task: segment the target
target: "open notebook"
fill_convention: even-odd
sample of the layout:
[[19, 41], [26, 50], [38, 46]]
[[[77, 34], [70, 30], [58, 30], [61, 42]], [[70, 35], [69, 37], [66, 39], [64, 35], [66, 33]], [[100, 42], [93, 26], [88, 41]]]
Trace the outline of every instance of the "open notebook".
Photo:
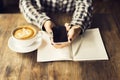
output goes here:
[[86, 30], [86, 31], [80, 38], [80, 36], [69, 46], [63, 48], [57, 49], [51, 45], [49, 37], [47, 34], [48, 33], [43, 32], [42, 37], [42, 45], [38, 48], [37, 55], [37, 62], [41, 62], [54, 61], [69, 60], [78, 61], [95, 60], [108, 60], [108, 57], [104, 46], [102, 40], [100, 33], [98, 28], [94, 28], [96, 29], [90, 29]]

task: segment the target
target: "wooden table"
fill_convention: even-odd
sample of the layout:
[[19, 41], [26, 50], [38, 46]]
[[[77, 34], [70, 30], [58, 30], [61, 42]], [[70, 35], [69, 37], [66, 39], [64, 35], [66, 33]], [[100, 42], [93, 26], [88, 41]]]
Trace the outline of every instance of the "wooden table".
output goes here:
[[[9, 49], [7, 44], [8, 40], [11, 35], [11, 31], [16, 27], [19, 25], [24, 24], [26, 24], [26, 22], [24, 18], [21, 14], [17, 13], [19, 14], [0, 14], [0, 80], [120, 80], [120, 34], [120, 29], [118, 25], [116, 23], [116, 19], [115, 19], [110, 15], [94, 15], [96, 16], [93, 21], [93, 27], [99, 27], [101, 32], [102, 37], [107, 51], [109, 56], [110, 60], [106, 61], [86, 61], [78, 62], [68, 61], [50, 62], [42, 63], [38, 63], [36, 58], [37, 56], [36, 51], [31, 52], [26, 54], [22, 54], [14, 52]], [[66, 20], [66, 21], [71, 19], [72, 18], [68, 17], [63, 20], [57, 22], [62, 23]], [[58, 17], [57, 17], [58, 19], [60, 18]]]

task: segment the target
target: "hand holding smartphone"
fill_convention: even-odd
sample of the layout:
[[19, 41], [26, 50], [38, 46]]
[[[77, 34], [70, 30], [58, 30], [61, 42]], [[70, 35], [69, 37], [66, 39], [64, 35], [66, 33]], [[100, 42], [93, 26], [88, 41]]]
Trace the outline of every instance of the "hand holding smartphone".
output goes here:
[[57, 26], [52, 28], [53, 34], [53, 44], [59, 44], [68, 43], [69, 41], [68, 40], [67, 31], [65, 26]]

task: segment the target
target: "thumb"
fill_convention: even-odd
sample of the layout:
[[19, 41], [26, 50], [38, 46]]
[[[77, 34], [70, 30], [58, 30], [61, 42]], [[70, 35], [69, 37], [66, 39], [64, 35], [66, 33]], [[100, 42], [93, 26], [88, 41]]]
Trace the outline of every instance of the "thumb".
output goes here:
[[68, 33], [68, 40], [71, 42], [73, 40], [74, 34], [74, 30], [72, 29], [70, 29]]
[[46, 32], [51, 36], [53, 36], [52, 28], [54, 25], [54, 23], [53, 22], [49, 20], [50, 21], [46, 21], [44, 25]]
[[51, 42], [53, 42], [53, 34], [52, 27], [46, 27], [46, 31], [48, 34]]
[[51, 36], [53, 36], [52, 27], [46, 27], [46, 32]]
[[49, 35], [50, 32], [52, 32], [52, 27], [48, 26], [47, 28], [46, 26], [46, 31]]
[[65, 26], [67, 31], [69, 31], [70, 27], [70, 23], [65, 23], [64, 26]]

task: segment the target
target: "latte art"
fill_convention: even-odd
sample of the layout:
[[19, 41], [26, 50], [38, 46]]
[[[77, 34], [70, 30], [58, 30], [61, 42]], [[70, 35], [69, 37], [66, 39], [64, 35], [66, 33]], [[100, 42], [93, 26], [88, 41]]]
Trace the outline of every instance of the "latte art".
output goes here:
[[21, 27], [23, 28], [18, 28], [14, 33], [14, 37], [18, 39], [27, 39], [31, 38], [36, 34], [35, 29], [34, 29], [30, 27]]

